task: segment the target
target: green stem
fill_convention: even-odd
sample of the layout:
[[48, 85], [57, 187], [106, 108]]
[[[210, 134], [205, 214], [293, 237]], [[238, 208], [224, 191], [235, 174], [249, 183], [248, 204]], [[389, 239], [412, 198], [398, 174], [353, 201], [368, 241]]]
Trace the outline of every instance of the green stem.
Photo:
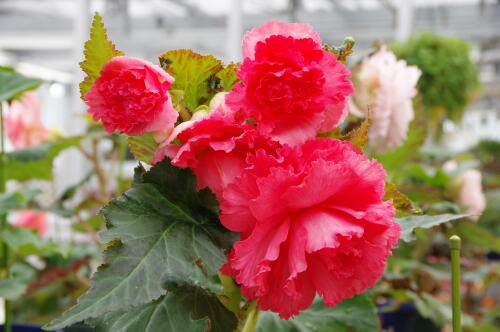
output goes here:
[[119, 151], [119, 155], [117, 171], [116, 185], [115, 194], [115, 198], [118, 198], [121, 194], [120, 190], [120, 186], [123, 180], [123, 165], [126, 157], [127, 151], [127, 144], [126, 137], [124, 136], [120, 136], [119, 139], [118, 147]]
[[[6, 179], [5, 156], [5, 140], [4, 129], [3, 108], [0, 102], [0, 193], [5, 193], [6, 189]], [[4, 241], [2, 244], [2, 254], [1, 261], [2, 275], [1, 277], [5, 279], [9, 278], [9, 249], [6, 243]], [[5, 316], [4, 331], [7, 332], [11, 332], [11, 316], [10, 303], [5, 298], [4, 303], [4, 318]], [[3, 232], [7, 227], [7, 215], [2, 213], [0, 224], [0, 232]]]
[[460, 286], [460, 257], [461, 239], [456, 235], [454, 235], [449, 238], [451, 253], [452, 277], [452, 318], [453, 332], [461, 332], [461, 309]]
[[245, 323], [241, 332], [253, 332], [257, 322], [259, 313], [259, 309], [257, 305], [257, 303], [252, 301], [250, 304], [248, 311], [248, 315], [247, 315]]
[[220, 280], [223, 287], [223, 294], [227, 299], [224, 303], [226, 307], [230, 310], [235, 313], [236, 316], [239, 316], [240, 311], [241, 295], [240, 288], [236, 284], [232, 278], [223, 274], [219, 272], [218, 275]]

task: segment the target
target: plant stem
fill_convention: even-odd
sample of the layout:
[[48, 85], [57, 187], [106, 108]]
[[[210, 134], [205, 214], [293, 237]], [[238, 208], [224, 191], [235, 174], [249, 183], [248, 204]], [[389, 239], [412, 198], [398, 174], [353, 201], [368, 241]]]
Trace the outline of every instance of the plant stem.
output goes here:
[[252, 301], [248, 310], [249, 310], [248, 314], [246, 318], [245, 324], [241, 332], [253, 332], [257, 322], [259, 313], [259, 309], [256, 302]]
[[227, 301], [225, 305], [228, 309], [235, 313], [236, 316], [239, 316], [240, 310], [241, 295], [240, 288], [236, 284], [232, 278], [223, 274], [219, 272], [218, 275], [220, 280], [223, 287], [223, 295], [227, 297]]
[[454, 235], [449, 238], [451, 253], [452, 277], [452, 318], [453, 332], [461, 332], [461, 310], [460, 287], [460, 257], [461, 239], [456, 235]]
[[[3, 108], [0, 102], [0, 193], [5, 193], [6, 189], [6, 179], [5, 156], [5, 142], [4, 127]], [[2, 274], [2, 278], [6, 279], [9, 278], [9, 249], [6, 243], [4, 241], [2, 244], [2, 255], [1, 260]], [[4, 332], [11, 332], [11, 315], [10, 304], [8, 300], [4, 298], [4, 315], [5, 319], [4, 326]], [[5, 213], [1, 215], [0, 227], [0, 231], [3, 232], [7, 227], [7, 214]]]

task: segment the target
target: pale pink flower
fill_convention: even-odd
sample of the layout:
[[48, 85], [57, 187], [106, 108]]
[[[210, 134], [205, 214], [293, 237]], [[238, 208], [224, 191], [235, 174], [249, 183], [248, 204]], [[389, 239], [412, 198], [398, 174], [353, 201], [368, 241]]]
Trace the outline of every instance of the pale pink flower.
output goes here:
[[24, 93], [22, 97], [18, 100], [14, 100], [10, 105], [9, 109], [4, 119], [7, 137], [15, 149], [21, 149], [40, 144], [47, 140], [49, 137], [49, 131], [43, 124], [41, 118], [41, 104], [36, 92], [29, 91]]
[[466, 207], [466, 213], [473, 215], [470, 219], [474, 220], [478, 220], [480, 215], [482, 214], [486, 206], [486, 200], [482, 188], [482, 177], [480, 171], [473, 169], [468, 169], [462, 173], [456, 178], [455, 182], [458, 188], [457, 196], [456, 200], [458, 204]]
[[364, 117], [370, 110], [371, 125], [369, 133], [369, 141], [371, 146], [376, 148], [380, 152], [398, 147], [406, 140], [409, 124], [414, 118], [412, 99], [417, 93], [416, 84], [422, 72], [415, 66], [408, 66], [404, 60], [397, 60], [395, 55], [382, 46], [376, 53], [365, 59], [361, 65], [353, 71], [356, 94], [350, 99], [350, 112], [356, 115]]

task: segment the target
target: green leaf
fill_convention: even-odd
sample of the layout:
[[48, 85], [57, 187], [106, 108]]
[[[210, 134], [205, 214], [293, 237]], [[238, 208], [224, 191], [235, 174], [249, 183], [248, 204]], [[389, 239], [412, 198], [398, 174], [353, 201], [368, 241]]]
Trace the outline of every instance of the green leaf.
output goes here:
[[4, 214], [11, 210], [16, 210], [23, 209], [27, 208], [28, 204], [32, 202], [35, 197], [42, 192], [40, 189], [21, 189], [20, 191], [0, 194], [0, 214]]
[[395, 218], [395, 222], [399, 223], [401, 227], [401, 240], [406, 242], [410, 242], [414, 239], [413, 232], [416, 228], [430, 228], [441, 224], [450, 221], [462, 218], [469, 216], [468, 214], [443, 214], [439, 215], [435, 215], [411, 216], [400, 218]]
[[231, 63], [218, 72], [215, 76], [220, 80], [220, 82], [223, 91], [230, 91], [235, 83], [239, 80], [236, 74], [237, 73], [239, 64]]
[[9, 101], [18, 97], [26, 91], [35, 89], [44, 81], [28, 77], [22, 75], [14, 71], [13, 69], [5, 67], [0, 67], [0, 102]]
[[7, 298], [5, 299], [12, 300], [18, 298], [26, 291], [27, 285], [26, 283], [18, 279], [14, 279], [10, 278], [8, 279], [1, 279], [0, 282], [0, 297]]
[[403, 165], [408, 161], [418, 155], [419, 147], [423, 144], [426, 137], [426, 131], [424, 126], [414, 121], [410, 126], [407, 139], [400, 147], [394, 150], [389, 150], [382, 154], [374, 156], [384, 167], [387, 171], [397, 171], [401, 169], [401, 165]]
[[90, 32], [90, 39], [84, 44], [84, 53], [85, 57], [84, 61], [80, 62], [80, 67], [87, 75], [80, 84], [80, 88], [81, 98], [84, 99], [84, 95], [88, 92], [95, 81], [100, 76], [100, 72], [104, 65], [110, 60], [115, 57], [124, 55], [124, 53], [116, 49], [114, 44], [107, 39], [107, 32], [102, 22], [102, 17], [96, 12], [94, 16]]
[[14, 179], [20, 181], [31, 179], [52, 180], [52, 168], [53, 160], [61, 151], [70, 147], [78, 145], [80, 138], [78, 137], [73, 137], [71, 138], [64, 138], [56, 141], [44, 143], [36, 146], [10, 152], [6, 154], [6, 173], [7, 179]]
[[416, 214], [421, 212], [419, 208], [415, 206], [413, 202], [404, 194], [400, 192], [394, 184], [387, 182], [385, 188], [385, 193], [384, 200], [392, 199], [394, 207], [400, 212], [407, 214]]
[[312, 306], [293, 319], [285, 320], [280, 319], [277, 315], [271, 312], [261, 312], [258, 321], [255, 332], [269, 332], [267, 331], [279, 332], [376, 332], [380, 330], [379, 321], [375, 307], [366, 295], [359, 295], [343, 301], [334, 307], [326, 307], [320, 299], [316, 299]]
[[237, 320], [235, 315], [225, 308], [213, 294], [199, 287], [181, 287], [154, 301], [128, 310], [109, 313], [100, 318], [87, 321], [88, 324], [94, 326], [96, 332], [134, 332], [138, 331], [149, 332], [155, 332], [159, 331], [170, 332], [186, 331], [193, 332], [202, 332], [206, 331], [219, 332], [233, 332], [237, 325]]
[[354, 145], [360, 149], [362, 149], [366, 144], [368, 140], [368, 133], [370, 125], [369, 114], [368, 114], [360, 125], [360, 126], [350, 131], [345, 137], [345, 139], [349, 141], [354, 144]]
[[180, 49], [167, 52], [160, 56], [159, 60], [162, 67], [175, 78], [172, 89], [178, 89], [184, 91], [184, 102], [192, 113], [199, 105], [207, 102], [216, 91], [211, 89], [209, 85], [209, 79], [218, 72], [223, 69], [222, 62], [211, 55], [204, 56], [187, 49]]
[[147, 133], [140, 136], [131, 136], [127, 137], [127, 141], [128, 145], [136, 160], [145, 162], [148, 164], [150, 164], [155, 152], [158, 147], [158, 143], [154, 139], [152, 133]]
[[146, 173], [141, 168], [137, 168], [133, 186], [119, 198], [110, 202], [101, 212], [107, 220], [108, 229], [100, 234], [103, 241], [114, 241], [105, 252], [105, 264], [100, 267], [92, 279], [92, 288], [78, 300], [78, 304], [48, 326], [49, 329], [58, 329], [89, 318], [99, 317], [108, 312], [123, 310], [153, 301], [166, 293], [165, 288], [173, 283], [191, 283], [201, 284], [206, 281], [206, 277], [215, 275], [226, 259], [225, 255], [234, 240], [229, 232], [221, 226], [216, 214], [208, 204], [215, 199], [208, 190], [196, 191], [196, 181], [194, 175], [188, 169], [179, 169], [171, 165], [169, 159], [165, 159]]

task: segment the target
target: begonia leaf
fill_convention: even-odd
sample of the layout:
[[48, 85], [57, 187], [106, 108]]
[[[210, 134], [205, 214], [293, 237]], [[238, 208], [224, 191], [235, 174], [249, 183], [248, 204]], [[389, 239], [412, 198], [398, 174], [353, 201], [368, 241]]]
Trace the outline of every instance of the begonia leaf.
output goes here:
[[171, 165], [169, 160], [165, 159], [146, 172], [141, 167], [137, 168], [132, 188], [103, 208], [101, 213], [107, 219], [107, 230], [101, 233], [101, 238], [104, 242], [112, 241], [105, 253], [105, 262], [94, 275], [91, 281], [93, 287], [79, 299], [78, 304], [46, 327], [50, 329], [58, 329], [91, 318], [101, 317], [107, 313], [122, 310], [128, 311], [132, 307], [152, 302], [167, 293], [166, 288], [173, 283], [191, 284], [200, 286], [204, 284], [210, 276], [214, 276], [226, 260], [225, 255], [235, 239], [220, 223], [211, 205], [214, 200], [211, 193], [206, 189], [198, 192], [194, 175], [188, 169], [179, 169]]
[[87, 75], [79, 86], [80, 88], [81, 98], [84, 99], [84, 95], [88, 92], [95, 81], [100, 75], [100, 71], [106, 63], [114, 57], [124, 55], [124, 53], [116, 49], [115, 45], [107, 39], [107, 32], [103, 24], [101, 16], [96, 12], [94, 16], [90, 32], [90, 39], [84, 44], [84, 53], [85, 57], [84, 61], [80, 62], [80, 67]]
[[450, 221], [455, 220], [469, 216], [468, 214], [442, 214], [438, 215], [433, 215], [411, 216], [399, 218], [395, 218], [395, 221], [399, 223], [401, 227], [401, 240], [407, 242], [411, 242], [414, 238], [413, 231], [417, 228], [430, 228], [441, 224]]
[[151, 161], [155, 152], [158, 147], [158, 143], [154, 139], [152, 133], [147, 133], [140, 136], [131, 136], [127, 137], [127, 142], [130, 149], [136, 160], [145, 162], [149, 164]]
[[88, 324], [94, 326], [96, 332], [134, 332], [138, 331], [149, 332], [163, 331], [168, 332], [186, 331], [193, 332], [202, 332], [206, 331], [217, 332], [233, 332], [237, 325], [237, 320], [235, 315], [223, 306], [221, 302], [211, 293], [199, 287], [189, 286], [179, 288], [172, 291], [152, 302], [126, 310], [109, 313], [100, 318], [88, 320]]
[[81, 138], [79, 137], [73, 137], [69, 138], [62, 138], [55, 141], [45, 143], [35, 146], [6, 153], [6, 178], [21, 181], [32, 179], [51, 180], [52, 178], [52, 168], [54, 158], [62, 151], [68, 148], [78, 145]]
[[400, 192], [394, 184], [390, 183], [386, 183], [384, 200], [392, 199], [394, 207], [400, 212], [407, 214], [417, 214], [421, 212], [419, 208], [415, 206], [413, 202], [404, 194]]
[[21, 95], [26, 91], [36, 89], [42, 82], [42, 80], [33, 78], [27, 77], [16, 72], [12, 68], [6, 67], [0, 67], [0, 102], [9, 101], [16, 98]]
[[211, 55], [202, 55], [187, 49], [180, 49], [167, 52], [160, 56], [159, 60], [162, 68], [175, 78], [172, 88], [184, 91], [184, 101], [191, 113], [200, 105], [209, 101], [211, 94], [217, 92], [211, 88], [209, 84], [209, 79], [213, 77], [218, 72], [223, 69], [222, 62]]
[[367, 116], [360, 125], [356, 128], [350, 131], [345, 137], [345, 139], [349, 141], [355, 145], [357, 147], [361, 149], [365, 146], [368, 140], [368, 133], [370, 125], [370, 123], [369, 116]]
[[320, 299], [316, 299], [312, 306], [294, 318], [287, 320], [280, 319], [279, 316], [271, 312], [260, 312], [259, 319], [255, 331], [258, 332], [329, 332], [333, 331], [338, 332], [376, 332], [380, 330], [379, 320], [377, 316], [374, 304], [368, 299], [366, 295], [359, 295], [343, 301], [334, 307], [326, 307]]
[[237, 76], [238, 66], [238, 65], [239, 64], [231, 63], [218, 72], [215, 76], [220, 80], [220, 84], [223, 91], [230, 91], [235, 83], [239, 80]]

